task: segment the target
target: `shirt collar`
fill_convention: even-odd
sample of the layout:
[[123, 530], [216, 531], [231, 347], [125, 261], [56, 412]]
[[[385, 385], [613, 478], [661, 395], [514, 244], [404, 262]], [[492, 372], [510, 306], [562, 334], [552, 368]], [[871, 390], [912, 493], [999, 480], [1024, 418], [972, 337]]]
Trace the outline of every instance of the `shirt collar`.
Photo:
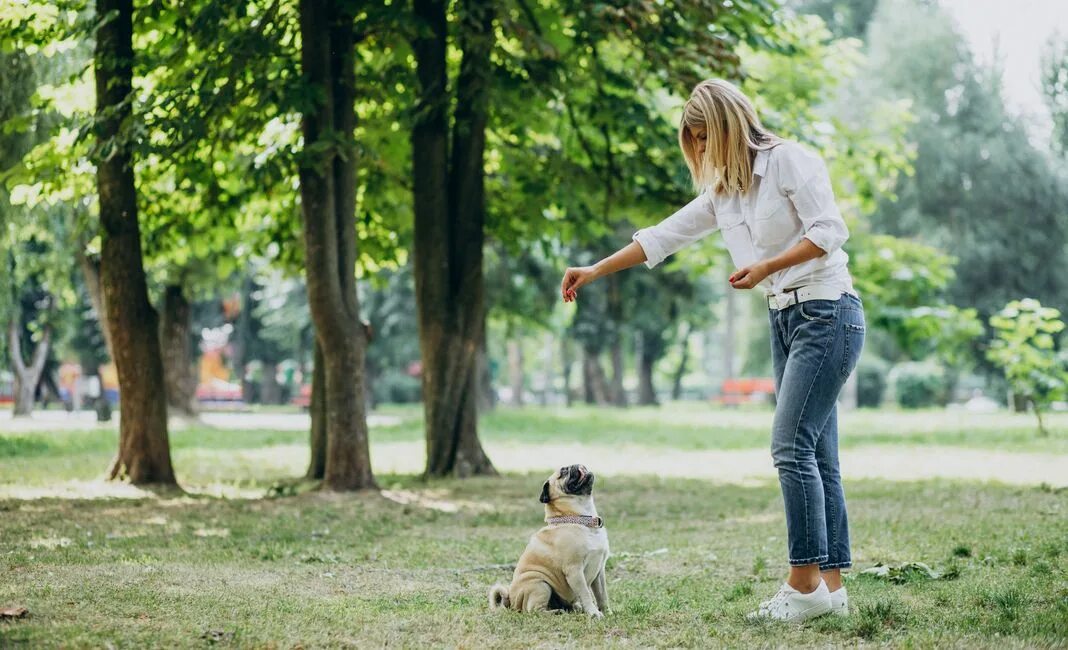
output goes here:
[[758, 150], [755, 156], [753, 167], [753, 172], [754, 176], [764, 177], [766, 174], [770, 155], [769, 150], [766, 149], [762, 150]]

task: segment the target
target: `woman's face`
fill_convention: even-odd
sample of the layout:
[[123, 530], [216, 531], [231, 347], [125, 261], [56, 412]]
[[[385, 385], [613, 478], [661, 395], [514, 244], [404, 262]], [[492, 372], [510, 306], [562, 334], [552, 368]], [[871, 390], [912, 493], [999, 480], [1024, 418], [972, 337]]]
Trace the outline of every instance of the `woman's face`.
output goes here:
[[707, 141], [707, 133], [705, 127], [686, 127], [689, 129], [690, 133], [694, 140], [696, 146], [696, 150], [699, 156], [703, 156], [705, 152]]

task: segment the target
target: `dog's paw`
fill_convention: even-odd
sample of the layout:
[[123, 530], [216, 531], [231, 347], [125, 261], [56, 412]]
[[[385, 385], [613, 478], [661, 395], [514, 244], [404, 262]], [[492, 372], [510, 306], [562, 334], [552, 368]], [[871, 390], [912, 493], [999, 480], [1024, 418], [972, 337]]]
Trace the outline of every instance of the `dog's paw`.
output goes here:
[[604, 617], [603, 613], [600, 611], [595, 609], [587, 613], [592, 618], [596, 619], [600, 619]]

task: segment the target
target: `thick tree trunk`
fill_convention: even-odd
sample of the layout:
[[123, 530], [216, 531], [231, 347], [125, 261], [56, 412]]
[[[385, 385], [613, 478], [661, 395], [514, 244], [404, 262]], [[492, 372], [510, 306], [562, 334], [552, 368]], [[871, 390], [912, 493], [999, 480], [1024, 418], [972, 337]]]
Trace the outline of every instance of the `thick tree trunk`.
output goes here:
[[513, 340], [507, 341], [507, 347], [509, 371], [509, 380], [511, 392], [511, 404], [514, 406], [523, 406], [524, 378], [524, 362], [522, 349], [519, 341]]
[[314, 346], [314, 361], [312, 385], [309, 408], [311, 422], [310, 433], [310, 442], [311, 458], [306, 477], [312, 479], [320, 479], [324, 477], [326, 462], [326, 423], [325, 380], [325, 363], [321, 346], [316, 339]]
[[687, 322], [680, 340], [681, 351], [679, 363], [675, 371], [673, 378], [671, 396], [673, 401], [681, 399], [682, 381], [687, 371], [690, 350], [689, 343], [689, 339], [691, 328]]
[[302, 76], [317, 104], [306, 109], [302, 121], [306, 158], [300, 170], [302, 209], [306, 249], [306, 275], [309, 303], [318, 341], [323, 348], [327, 442], [323, 486], [334, 491], [376, 488], [370, 463], [364, 392], [364, 361], [366, 350], [366, 335], [360, 319], [355, 277], [356, 246], [355, 233], [355, 57], [353, 7], [340, 0], [301, 0]]
[[191, 322], [191, 305], [185, 297], [181, 285], [167, 285], [164, 294], [163, 315], [160, 335], [169, 412], [189, 417], [196, 417], [195, 399], [196, 381], [190, 336]]
[[97, 16], [114, 16], [102, 23], [97, 32], [95, 57], [97, 110], [96, 115], [97, 144], [109, 154], [96, 161], [102, 242], [101, 255], [101, 285], [120, 390], [120, 431], [119, 450], [110, 472], [111, 478], [126, 476], [134, 484], [175, 484], [168, 439], [166, 397], [159, 340], [159, 318], [149, 301], [143, 265], [133, 162], [127, 125], [133, 119], [129, 96], [132, 91], [133, 50], [132, 43], [133, 0], [97, 0]]
[[639, 386], [638, 403], [642, 405], [659, 405], [656, 394], [653, 379], [653, 373], [657, 359], [655, 352], [647, 342], [646, 337], [643, 336], [642, 346], [639, 355], [638, 364]]
[[11, 318], [8, 330], [8, 339], [9, 351], [15, 376], [16, 392], [13, 413], [13, 417], [29, 417], [32, 413], [35, 401], [36, 388], [40, 380], [50, 347], [51, 337], [51, 329], [46, 327], [41, 340], [36, 344], [30, 364], [26, 365], [21, 347], [21, 325], [18, 316]]
[[483, 254], [485, 208], [483, 163], [491, 70], [490, 57], [493, 44], [493, 4], [485, 0], [463, 0], [459, 7], [459, 48], [463, 53], [459, 70], [450, 162], [447, 69], [447, 2], [443, 0], [414, 0], [416, 27], [412, 43], [419, 81], [415, 123], [412, 130], [414, 207], [415, 215], [414, 264], [420, 343], [423, 365], [422, 382], [427, 443], [426, 476], [496, 474], [477, 437], [478, 351], [484, 337]]

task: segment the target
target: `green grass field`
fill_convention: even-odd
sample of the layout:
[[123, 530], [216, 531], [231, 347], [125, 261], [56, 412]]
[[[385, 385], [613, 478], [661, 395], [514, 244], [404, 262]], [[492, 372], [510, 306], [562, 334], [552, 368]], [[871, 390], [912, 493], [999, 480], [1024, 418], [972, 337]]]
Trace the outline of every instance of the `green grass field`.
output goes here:
[[[855, 613], [847, 619], [822, 619], [804, 626], [746, 623], [744, 614], [774, 592], [783, 575], [785, 522], [777, 484], [737, 485], [645, 476], [602, 476], [596, 498], [607, 523], [613, 553], [608, 572], [612, 613], [604, 619], [489, 612], [486, 588], [510, 577], [510, 568], [541, 521], [540, 474], [426, 482], [411, 476], [380, 475], [383, 495], [325, 495], [293, 479], [304, 458], [281, 464], [260, 463], [256, 450], [301, 444], [303, 432], [237, 431], [192, 427], [172, 434], [176, 472], [189, 493], [151, 494], [130, 489], [130, 498], [8, 498], [0, 501], [0, 606], [18, 604], [30, 609], [30, 618], [0, 624], [0, 647], [337, 647], [720, 647], [858, 645], [929, 647], [1068, 647], [1068, 490], [940, 480], [912, 482], [847, 481], [856, 570], [846, 579]], [[499, 410], [482, 421], [486, 439], [533, 441], [573, 436], [587, 442], [634, 441], [683, 449], [764, 447], [766, 414], [725, 412], [708, 416], [684, 407], [667, 415], [648, 409], [626, 411]], [[113, 450], [115, 432], [108, 430], [0, 434], [0, 487], [74, 484], [89, 497]], [[943, 414], [922, 416], [873, 413], [863, 437], [974, 447], [1064, 452], [1065, 420], [1054, 418], [1054, 437], [1037, 440], [1026, 419], [999, 415], [1014, 426], [967, 429]], [[936, 580], [914, 577], [895, 583], [859, 574], [867, 566], [923, 561], [944, 575]], [[371, 429], [375, 440], [418, 440], [418, 410], [386, 409], [401, 418], [399, 424]], [[210, 496], [220, 482], [233, 486], [242, 499]]]

